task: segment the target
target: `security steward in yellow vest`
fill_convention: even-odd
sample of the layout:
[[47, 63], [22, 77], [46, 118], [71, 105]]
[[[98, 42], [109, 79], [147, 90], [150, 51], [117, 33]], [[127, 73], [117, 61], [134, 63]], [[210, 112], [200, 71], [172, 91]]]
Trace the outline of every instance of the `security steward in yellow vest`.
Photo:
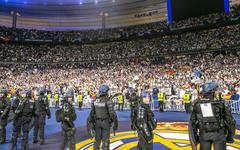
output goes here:
[[52, 97], [52, 95], [49, 91], [47, 95], [48, 101], [50, 101]]
[[117, 99], [118, 105], [118, 110], [121, 111], [119, 110], [123, 111], [124, 101], [124, 97], [121, 93], [121, 95], [118, 95]]
[[80, 111], [82, 109], [83, 101], [83, 96], [80, 92], [77, 97], [78, 102], [79, 106]]
[[224, 97], [223, 96], [221, 92], [216, 92], [215, 95], [214, 95], [217, 100], [223, 100]]
[[163, 92], [159, 92], [157, 96], [158, 97], [159, 107], [159, 111], [162, 112], [164, 111], [164, 105], [166, 98], [166, 94]]
[[54, 94], [55, 108], [59, 108], [59, 94], [57, 93]]
[[186, 113], [190, 113], [191, 111], [191, 94], [188, 92], [186, 92], [183, 96], [182, 100], [183, 98], [183, 102], [185, 107]]
[[7, 95], [7, 99], [10, 103], [11, 99], [12, 95], [13, 94], [9, 93]]

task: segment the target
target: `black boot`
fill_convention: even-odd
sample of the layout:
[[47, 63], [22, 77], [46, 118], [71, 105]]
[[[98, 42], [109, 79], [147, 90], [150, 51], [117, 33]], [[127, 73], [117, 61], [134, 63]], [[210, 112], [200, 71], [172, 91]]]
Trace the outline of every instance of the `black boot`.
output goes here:
[[0, 144], [5, 144], [6, 143], [6, 139], [1, 139], [0, 142]]
[[17, 150], [17, 146], [16, 148], [17, 144], [17, 139], [14, 139], [13, 137], [11, 144], [11, 146], [10, 150]]
[[33, 140], [33, 144], [39, 143], [38, 142], [37, 137], [36, 139], [34, 136]]
[[44, 145], [44, 139], [40, 139], [40, 145]]
[[17, 149], [16, 145], [11, 145], [11, 146], [10, 150], [17, 150]]
[[28, 150], [28, 147], [26, 143], [23, 143], [22, 146], [21, 150]]
[[27, 142], [28, 138], [23, 138], [21, 148], [22, 146], [21, 150], [28, 150], [28, 140]]

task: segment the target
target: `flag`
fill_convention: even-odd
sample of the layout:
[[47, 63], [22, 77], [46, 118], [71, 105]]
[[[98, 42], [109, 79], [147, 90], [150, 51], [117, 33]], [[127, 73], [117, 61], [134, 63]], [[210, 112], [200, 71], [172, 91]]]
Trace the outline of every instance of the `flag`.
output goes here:
[[166, 70], [166, 73], [170, 75], [176, 75], [177, 71], [172, 69], [168, 69], [170, 70]]
[[5, 42], [10, 42], [11, 41], [11, 37], [10, 36], [4, 37], [5, 36], [0, 36], [0, 39]]

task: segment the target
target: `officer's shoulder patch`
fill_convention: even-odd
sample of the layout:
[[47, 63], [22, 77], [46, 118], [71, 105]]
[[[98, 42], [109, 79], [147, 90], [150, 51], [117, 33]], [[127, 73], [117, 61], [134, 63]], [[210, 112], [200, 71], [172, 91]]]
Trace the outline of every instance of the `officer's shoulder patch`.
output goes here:
[[94, 103], [97, 102], [97, 103], [101, 101], [100, 98], [97, 98]]

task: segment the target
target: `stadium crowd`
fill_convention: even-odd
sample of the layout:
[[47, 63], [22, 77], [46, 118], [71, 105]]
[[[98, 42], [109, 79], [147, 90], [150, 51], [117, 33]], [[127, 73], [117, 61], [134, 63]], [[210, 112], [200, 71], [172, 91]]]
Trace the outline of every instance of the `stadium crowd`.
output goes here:
[[207, 49], [212, 49], [229, 47], [239, 45], [240, 43], [240, 24], [237, 25], [227, 26], [215, 29], [184, 33], [185, 34], [163, 36], [158, 38], [145, 40], [141, 40], [118, 42], [104, 43], [98, 44], [82, 45], [78, 46], [74, 45], [65, 46], [61, 45], [54, 46], [44, 45], [28, 45], [0, 44], [0, 58], [2, 62], [57, 62], [61, 62], [68, 61], [73, 62], [94, 60], [113, 59], [117, 59], [129, 57], [139, 57], [159, 55], [166, 53], [179, 52], [188, 50]]
[[239, 82], [240, 76], [240, 53], [234, 54], [218, 54], [208, 53], [210, 54], [189, 55], [167, 59], [163, 62], [155, 65], [150, 59], [144, 60], [135, 59], [133, 60], [115, 61], [108, 63], [95, 64], [95, 67], [91, 68], [86, 68], [80, 65], [74, 64], [64, 64], [33, 65], [29, 64], [27, 65], [15, 64], [1, 65], [0, 70], [0, 74], [1, 78], [0, 83], [1, 87], [29, 88], [33, 88], [45, 86], [53, 92], [61, 90], [73, 89], [77, 91], [78, 90], [86, 92], [89, 88], [96, 89], [103, 83], [108, 83], [114, 92], [121, 92], [131, 87], [139, 89], [139, 91], [143, 89], [150, 90], [155, 87], [162, 88], [173, 88], [176, 94], [183, 90], [195, 90], [193, 85], [200, 84], [205, 81], [219, 81], [223, 93], [236, 90], [234, 91], [240, 92], [240, 86]]
[[171, 29], [181, 29], [194, 27], [199, 26], [213, 25], [218, 23], [222, 23], [234, 21], [240, 19], [240, 11], [236, 9], [237, 10], [233, 9], [235, 10], [230, 13], [226, 14], [227, 13], [215, 13], [204, 16], [191, 18], [184, 20], [179, 21], [177, 22], [173, 22], [171, 26]]

